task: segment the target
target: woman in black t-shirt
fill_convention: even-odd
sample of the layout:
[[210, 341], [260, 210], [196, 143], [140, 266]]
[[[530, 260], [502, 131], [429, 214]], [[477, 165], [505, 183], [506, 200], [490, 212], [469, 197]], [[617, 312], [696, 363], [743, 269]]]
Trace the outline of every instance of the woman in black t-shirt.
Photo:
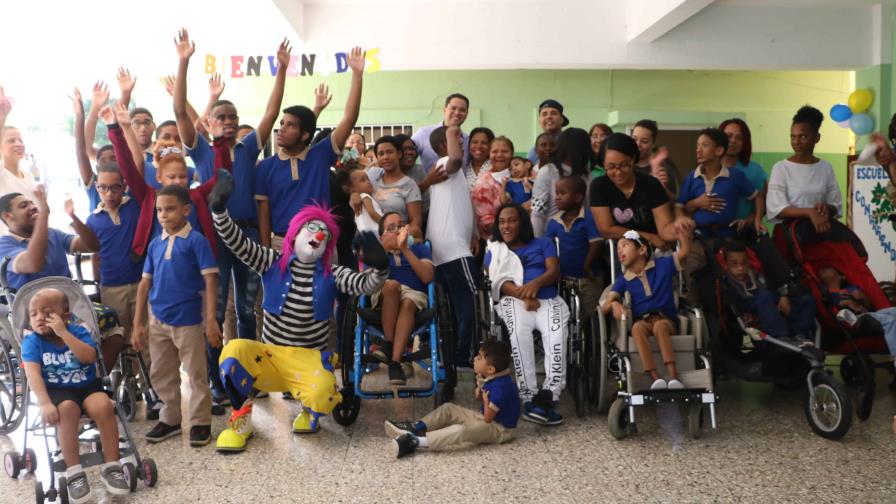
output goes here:
[[693, 221], [686, 217], [674, 218], [667, 193], [659, 181], [653, 177], [635, 172], [634, 167], [638, 160], [638, 146], [630, 136], [615, 132], [604, 141], [598, 161], [606, 170], [606, 175], [593, 180], [590, 192], [592, 213], [601, 235], [608, 239], [619, 239], [627, 230], [636, 230], [656, 247], [665, 248], [678, 237], [679, 232], [689, 232], [693, 227]]

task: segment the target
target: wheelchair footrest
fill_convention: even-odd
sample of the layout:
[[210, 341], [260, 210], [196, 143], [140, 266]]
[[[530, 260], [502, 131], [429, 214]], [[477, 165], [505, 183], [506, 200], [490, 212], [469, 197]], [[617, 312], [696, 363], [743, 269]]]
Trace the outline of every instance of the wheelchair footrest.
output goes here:
[[625, 396], [626, 405], [640, 406], [639, 405], [663, 403], [708, 404], [716, 403], [718, 399], [717, 395], [711, 392], [707, 392], [703, 389], [677, 389], [673, 390], [665, 389], [666, 390], [646, 391], [642, 393], [632, 394]]

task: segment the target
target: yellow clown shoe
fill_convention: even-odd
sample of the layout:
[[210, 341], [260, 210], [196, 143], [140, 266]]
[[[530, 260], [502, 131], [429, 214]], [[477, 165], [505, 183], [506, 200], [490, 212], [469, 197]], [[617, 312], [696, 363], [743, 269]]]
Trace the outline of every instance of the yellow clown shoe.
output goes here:
[[254, 430], [251, 421], [251, 405], [247, 405], [240, 409], [233, 412], [228, 422], [228, 428], [222, 431], [217, 438], [216, 443], [216, 450], [223, 452], [240, 452], [245, 450], [248, 440], [252, 437]]
[[313, 434], [319, 432], [319, 420], [317, 416], [313, 414], [307, 409], [304, 409], [295, 419], [293, 423], [293, 432], [299, 434]]

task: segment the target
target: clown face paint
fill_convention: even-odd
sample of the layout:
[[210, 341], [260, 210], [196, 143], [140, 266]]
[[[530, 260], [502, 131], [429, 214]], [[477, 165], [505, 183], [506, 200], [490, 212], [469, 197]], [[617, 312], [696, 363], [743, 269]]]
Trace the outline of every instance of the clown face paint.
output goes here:
[[331, 234], [326, 225], [321, 220], [312, 220], [305, 223], [296, 236], [293, 246], [296, 256], [301, 262], [308, 263], [316, 262], [323, 254], [330, 238]]

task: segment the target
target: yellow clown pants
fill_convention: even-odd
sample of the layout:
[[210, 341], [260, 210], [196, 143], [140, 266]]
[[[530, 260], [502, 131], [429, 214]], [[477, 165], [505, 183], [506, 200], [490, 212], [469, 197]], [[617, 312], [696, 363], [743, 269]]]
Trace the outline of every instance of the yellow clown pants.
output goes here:
[[288, 391], [301, 402], [304, 407], [319, 415], [329, 414], [342, 399], [337, 386], [333, 368], [336, 358], [333, 353], [305, 348], [280, 346], [247, 339], [232, 340], [223, 348], [219, 362], [221, 378], [234, 406], [237, 410], [249, 396], [253, 388], [259, 391], [272, 392], [283, 392]]

